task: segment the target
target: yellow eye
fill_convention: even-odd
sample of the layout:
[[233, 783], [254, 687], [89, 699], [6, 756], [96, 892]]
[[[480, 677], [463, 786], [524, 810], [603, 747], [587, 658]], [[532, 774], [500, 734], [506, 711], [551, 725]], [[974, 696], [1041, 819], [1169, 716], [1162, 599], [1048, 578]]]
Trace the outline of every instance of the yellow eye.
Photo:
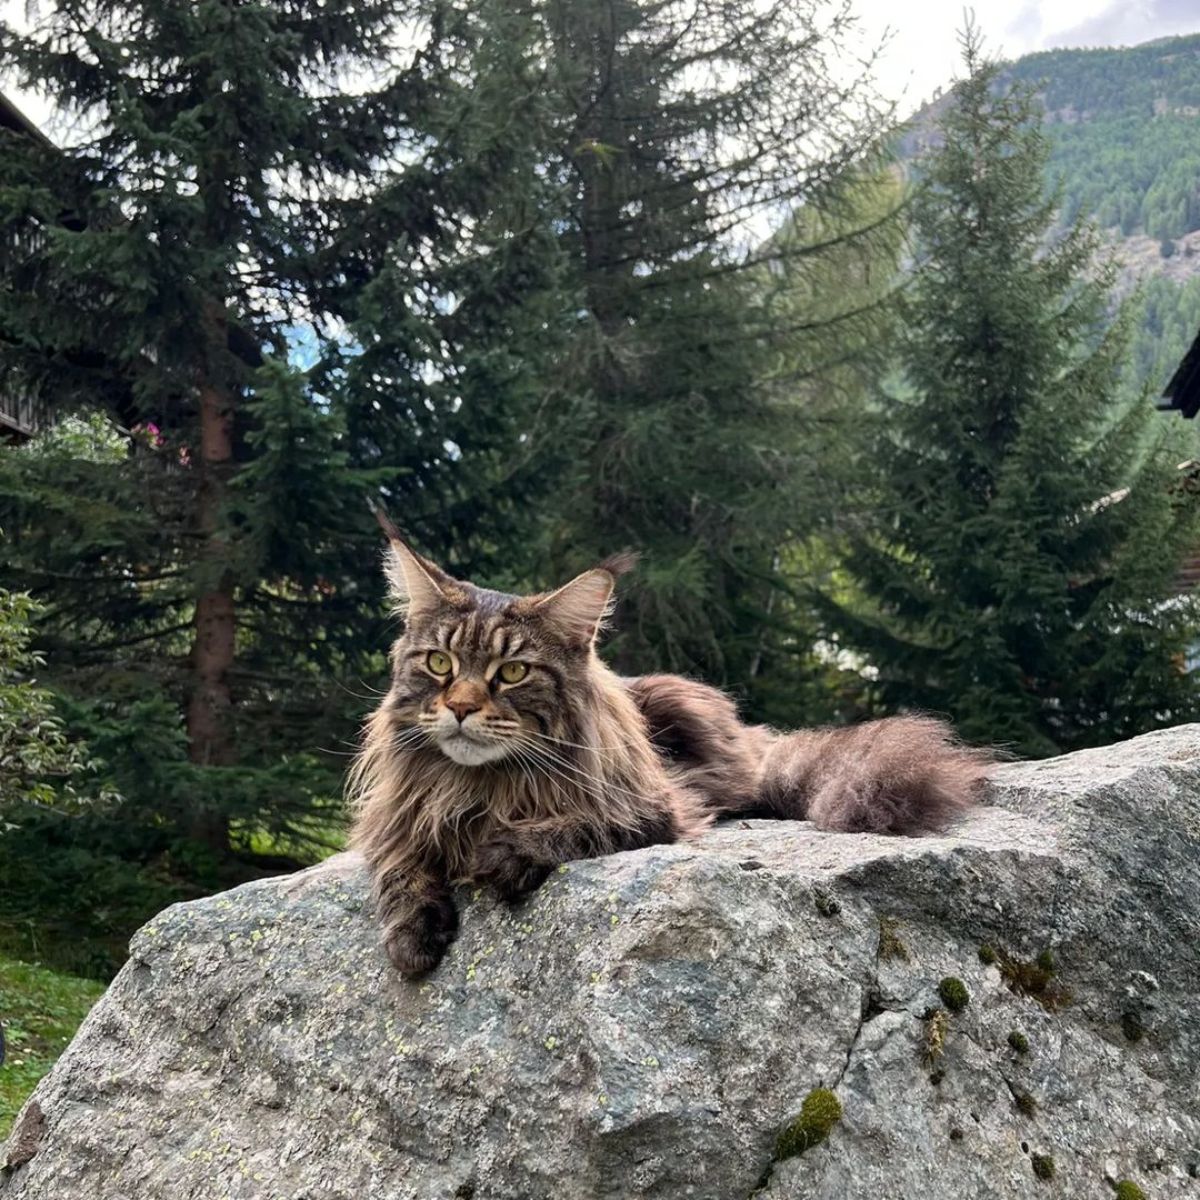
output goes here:
[[529, 668], [525, 663], [517, 661], [508, 661], [501, 665], [498, 673], [501, 680], [506, 683], [513, 684], [520, 682], [527, 676]]
[[453, 666], [452, 660], [448, 654], [436, 650], [430, 652], [427, 657], [427, 667], [434, 675], [443, 676], [450, 674]]

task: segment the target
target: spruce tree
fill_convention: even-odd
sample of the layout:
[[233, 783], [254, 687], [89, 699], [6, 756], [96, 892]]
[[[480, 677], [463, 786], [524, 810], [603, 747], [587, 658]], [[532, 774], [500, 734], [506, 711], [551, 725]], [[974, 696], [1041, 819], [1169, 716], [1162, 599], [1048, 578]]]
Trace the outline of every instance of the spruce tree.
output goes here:
[[1104, 264], [1095, 231], [1081, 222], [1056, 231], [1057, 197], [1043, 190], [1048, 148], [1033, 90], [1006, 82], [970, 28], [963, 38], [966, 73], [941, 121], [939, 142], [919, 163], [920, 182], [913, 206], [918, 268], [906, 302], [897, 376], [876, 413], [872, 458], [877, 484], [849, 537], [844, 564], [855, 586], [825, 600], [833, 629], [877, 675], [873, 693], [885, 709], [919, 708], [949, 714], [966, 737], [1036, 755], [1109, 741], [1161, 725], [1195, 718], [1197, 681], [1184, 670], [1184, 653], [1196, 629], [1194, 604], [1171, 593], [1181, 553], [1198, 538], [1194, 512], [1173, 500], [1176, 469], [1144, 392], [1131, 401], [1120, 385], [1129, 332], [1129, 308], [1115, 307], [1112, 264]]
[[[544, 75], [543, 174], [558, 184], [557, 205], [543, 208], [562, 254], [558, 283], [570, 321], [557, 321], [529, 343], [544, 403], [529, 436], [538, 452], [529, 469], [555, 482], [543, 506], [540, 577], [558, 578], [620, 547], [642, 551], [642, 565], [623, 592], [618, 632], [609, 649], [625, 670], [681, 669], [742, 690], [753, 687], [780, 582], [779, 554], [797, 529], [811, 528], [819, 456], [814, 438], [819, 406], [778, 367], [803, 335], [837, 323], [835, 313], [774, 306], [771, 271], [820, 257], [822, 237], [771, 237], [793, 209], [831, 207], [858, 173], [885, 125], [866, 78], [844, 74], [848, 14], [837, 5], [741, 0], [651, 4], [633, 0], [556, 0], [529, 7], [529, 46]], [[840, 227], [834, 243], [868, 240], [870, 222]]]
[[128, 722], [138, 705], [146, 742], [170, 747], [150, 775], [112, 762], [145, 823], [205, 846], [211, 862], [249, 851], [258, 828], [284, 836], [302, 831], [315, 797], [337, 794], [340, 759], [311, 758], [352, 729], [348, 714], [358, 703], [338, 682], [371, 669], [381, 619], [374, 561], [375, 535], [361, 495], [400, 472], [378, 461], [361, 472], [346, 442], [348, 417], [297, 363], [297, 342], [339, 338], [357, 290], [364, 243], [405, 254], [440, 238], [438, 180], [429, 172], [405, 172], [404, 148], [424, 135], [409, 118], [466, 86], [450, 76], [463, 39], [451, 22], [430, 21], [420, 53], [410, 53], [406, 38], [420, 7], [391, 0], [136, 2], [57, 0], [24, 32], [0, 25], [0, 64], [49, 96], [62, 118], [63, 144], [6, 134], [0, 193], [0, 386], [41, 399], [55, 419], [74, 411], [102, 414], [125, 433], [126, 452], [114, 460], [62, 453], [5, 453], [1, 504], [12, 551], [13, 578], [47, 605], [38, 629], [48, 674], [84, 723]]

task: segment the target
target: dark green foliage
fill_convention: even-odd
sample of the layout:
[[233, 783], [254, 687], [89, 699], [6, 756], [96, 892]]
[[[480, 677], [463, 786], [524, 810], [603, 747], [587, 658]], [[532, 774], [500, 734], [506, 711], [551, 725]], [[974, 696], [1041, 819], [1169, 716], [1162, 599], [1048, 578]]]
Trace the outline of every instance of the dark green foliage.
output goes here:
[[[9, 541], [11, 578], [45, 605], [36, 635], [69, 732], [85, 735], [96, 757], [95, 788], [110, 800], [69, 821], [40, 813], [0, 846], [1, 870], [19, 884], [0, 898], [0, 940], [39, 943], [47, 931], [81, 970], [111, 969], [132, 926], [163, 902], [314, 856], [336, 841], [341, 760], [363, 704], [352, 692], [382, 667], [382, 590], [375, 577], [377, 536], [361, 496], [388, 476], [377, 461], [354, 461], [345, 416], [290, 357], [290, 345], [351, 317], [349, 278], [362, 268], [361, 240], [439, 236], [416, 211], [433, 203], [437, 188], [415, 171], [405, 212], [378, 204], [387, 159], [400, 151], [398, 114], [419, 90], [435, 108], [440, 43], [419, 66], [375, 72], [400, 33], [405, 8], [389, 2], [245, 4], [59, 0], [23, 33], [0, 24], [0, 64], [48, 94], [85, 132], [66, 149], [5, 132], [0, 206], [0, 386], [41, 399], [54, 420], [81, 413], [73, 432], [0, 453], [0, 523]], [[355, 73], [370, 74], [378, 90], [339, 90]], [[354, 193], [358, 204], [342, 206], [333, 197]]]
[[0, 589], [0, 831], [32, 810], [64, 810], [82, 801], [78, 788], [91, 768], [82, 745], [69, 739], [52, 693], [39, 685], [34, 674], [44, 665], [44, 659], [31, 649], [32, 623], [40, 608], [29, 595]]
[[980, 944], [978, 951], [979, 961], [985, 965], [994, 965], [997, 961], [997, 955], [995, 949], [989, 944]]
[[1017, 1030], [1011, 1030], [1007, 1037], [1007, 1044], [1017, 1053], [1023, 1055], [1029, 1052], [1029, 1042], [1027, 1036], [1023, 1033]]
[[1034, 1153], [1031, 1157], [1031, 1166], [1034, 1174], [1039, 1180], [1049, 1181], [1054, 1178], [1056, 1171], [1055, 1161], [1051, 1156]]
[[843, 1115], [842, 1105], [835, 1093], [825, 1088], [815, 1088], [807, 1095], [802, 1104], [800, 1114], [787, 1125], [777, 1138], [775, 1156], [776, 1160], [780, 1161], [799, 1155], [823, 1142]]
[[938, 985], [938, 993], [943, 1003], [949, 1011], [956, 1014], [961, 1012], [969, 1005], [970, 999], [969, 991], [961, 980], [955, 977], [944, 977]]
[[[1190, 347], [1200, 327], [1200, 277], [1193, 277], [1181, 282], [1155, 275], [1141, 284], [1136, 313], [1136, 327], [1126, 372], [1127, 387], [1132, 390], [1147, 382], [1155, 392], [1161, 392]], [[1196, 430], [1188, 429], [1191, 438], [1183, 444], [1188, 453], [1194, 456], [1197, 444]]]
[[1115, 1193], [1116, 1200], [1146, 1200], [1146, 1195], [1139, 1185], [1130, 1180], [1121, 1180], [1116, 1184]]
[[[562, 416], [549, 435], [558, 449], [556, 491], [544, 514], [543, 575], [558, 579], [621, 546], [643, 551], [643, 564], [624, 590], [618, 632], [608, 650], [623, 670], [680, 669], [746, 691], [759, 709], [781, 706], [794, 721], [809, 645], [787, 600], [782, 559], [821, 471], [820, 389], [839, 357], [830, 335], [846, 320], [821, 293], [806, 290], [836, 251], [870, 257], [873, 232], [898, 222], [886, 213], [847, 217], [835, 232], [802, 223], [750, 250], [726, 236], [736, 222], [793, 202], [841, 212], [854, 208], [853, 192], [880, 128], [868, 95], [847, 107], [829, 86], [842, 52], [840, 26], [814, 5], [733, 0], [695, 6], [576, 0], [541, 10], [531, 37], [545, 55], [549, 129], [545, 149], [552, 175], [564, 182], [559, 222], [565, 286], [575, 305], [569, 348], [555, 354], [540, 381], [549, 410]], [[841, 294], [851, 307], [859, 290], [855, 279]], [[715, 67], [696, 74], [698, 60]]]
[[1038, 1103], [1031, 1093], [1023, 1089], [1018, 1088], [1013, 1090], [1013, 1098], [1015, 1106], [1022, 1115], [1031, 1118], [1036, 1115], [1038, 1108]]
[[876, 502], [856, 521], [847, 540], [846, 565], [861, 592], [857, 598], [831, 597], [826, 605], [834, 630], [879, 672], [874, 691], [887, 709], [915, 707], [949, 714], [967, 740], [1000, 743], [1032, 755], [1106, 742], [1195, 716], [1198, 679], [1183, 668], [1196, 620], [1193, 601], [1171, 596], [1181, 554], [1198, 539], [1196, 506], [1172, 499], [1176, 457], [1159, 439], [1163, 426], [1144, 396], [1131, 402], [1121, 385], [1131, 314], [1109, 317], [1112, 270], [1096, 266], [1097, 238], [1086, 225], [1056, 232], [1055, 198], [1042, 192], [1047, 149], [1036, 100], [1026, 89], [1000, 86], [997, 67], [983, 61], [969, 35], [967, 70], [942, 118], [943, 141], [921, 163], [923, 182], [913, 205], [921, 268], [907, 302], [899, 372], [878, 419]]

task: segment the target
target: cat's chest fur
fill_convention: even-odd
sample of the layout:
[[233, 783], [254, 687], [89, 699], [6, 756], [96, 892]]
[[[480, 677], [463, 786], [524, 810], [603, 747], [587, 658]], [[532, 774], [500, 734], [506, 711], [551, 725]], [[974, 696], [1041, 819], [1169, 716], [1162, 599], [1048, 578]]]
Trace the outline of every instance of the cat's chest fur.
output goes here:
[[534, 825], [554, 826], [581, 815], [582, 808], [598, 805], [600, 782], [585, 788], [540, 777], [519, 768], [468, 768], [447, 762], [445, 766], [425, 763], [420, 771], [403, 772], [396, 796], [397, 813], [409, 828], [409, 836], [437, 847], [448, 877], [455, 882], [471, 882], [476, 849], [494, 839]]

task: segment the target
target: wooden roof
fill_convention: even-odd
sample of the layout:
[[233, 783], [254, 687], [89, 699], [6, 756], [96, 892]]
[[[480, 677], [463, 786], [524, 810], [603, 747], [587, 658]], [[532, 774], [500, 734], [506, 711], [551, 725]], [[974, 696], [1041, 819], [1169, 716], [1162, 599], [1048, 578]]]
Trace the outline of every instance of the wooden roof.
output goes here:
[[1157, 408], [1164, 411], [1178, 410], [1185, 418], [1194, 418], [1200, 410], [1200, 333], [1195, 340], [1168, 383]]
[[50, 144], [44, 133], [11, 101], [0, 92], [0, 128], [35, 138], [46, 144]]

